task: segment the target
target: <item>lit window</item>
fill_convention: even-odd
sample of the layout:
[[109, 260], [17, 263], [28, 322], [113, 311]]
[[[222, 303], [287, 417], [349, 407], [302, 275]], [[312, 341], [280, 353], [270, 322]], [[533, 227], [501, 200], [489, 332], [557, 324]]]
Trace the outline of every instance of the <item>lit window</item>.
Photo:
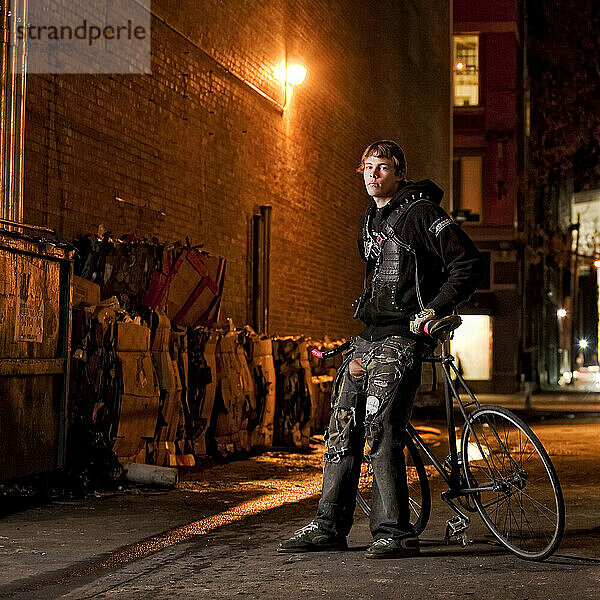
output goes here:
[[477, 106], [479, 103], [479, 39], [477, 35], [454, 35], [453, 60], [454, 86], [454, 106]]
[[463, 377], [468, 380], [489, 380], [491, 376], [492, 352], [492, 328], [491, 317], [487, 315], [460, 315], [464, 322], [454, 333], [454, 337], [451, 342], [451, 352], [458, 358]]
[[483, 180], [483, 156], [480, 154], [456, 156], [453, 163], [453, 180], [454, 184], [453, 193], [453, 204], [455, 209], [470, 210], [471, 214], [481, 216], [482, 212]]

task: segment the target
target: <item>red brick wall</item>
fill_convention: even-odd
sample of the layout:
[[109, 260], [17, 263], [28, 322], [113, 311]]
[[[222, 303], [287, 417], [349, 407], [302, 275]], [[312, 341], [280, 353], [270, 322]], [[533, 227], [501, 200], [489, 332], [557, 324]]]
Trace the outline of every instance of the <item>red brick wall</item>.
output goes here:
[[453, 9], [455, 21], [466, 22], [503, 22], [518, 21], [521, 2], [520, 0], [507, 0], [479, 1], [475, 2], [472, 0], [453, 0]]
[[[450, 124], [449, 87], [449, 7], [432, 0], [367, 3], [359, 0], [323, 4], [315, 0], [227, 0], [153, 0], [152, 9], [172, 27], [152, 19], [152, 75], [31, 75], [28, 82], [26, 138], [25, 221], [56, 227], [67, 237], [97, 231], [100, 224], [110, 231], [169, 240], [185, 238], [229, 259], [222, 313], [240, 324], [249, 322], [248, 240], [251, 216], [261, 204], [272, 205], [270, 332], [339, 336], [357, 332], [348, 305], [361, 289], [362, 267], [356, 251], [356, 227], [367, 202], [360, 179], [354, 170], [363, 147], [375, 138], [394, 138], [406, 147], [411, 177], [432, 177], [449, 188]], [[282, 90], [270, 73], [286, 54], [292, 61], [302, 62], [309, 70], [305, 83], [296, 89], [284, 116], [268, 101], [222, 69], [211, 56], [281, 102]]]

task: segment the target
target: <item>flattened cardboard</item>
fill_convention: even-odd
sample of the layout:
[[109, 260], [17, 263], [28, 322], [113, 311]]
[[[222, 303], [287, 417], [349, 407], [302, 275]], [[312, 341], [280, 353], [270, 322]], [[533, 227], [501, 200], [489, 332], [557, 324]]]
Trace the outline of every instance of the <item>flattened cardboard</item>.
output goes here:
[[271, 447], [273, 443], [273, 437], [276, 397], [276, 379], [273, 353], [272, 340], [268, 338], [266, 339], [252, 338], [252, 360], [250, 365], [252, 370], [260, 368], [263, 376], [269, 384], [261, 421], [259, 425], [252, 433], [252, 445], [268, 447]]
[[171, 322], [167, 315], [162, 310], [157, 309], [153, 318], [157, 320], [157, 324], [152, 343], [152, 351], [169, 351], [169, 346], [171, 334]]
[[158, 417], [159, 401], [158, 395], [146, 397], [127, 394], [123, 394], [121, 401], [121, 411], [116, 441], [113, 449], [119, 457], [130, 457], [138, 455], [144, 447], [144, 437], [153, 438]]
[[150, 329], [144, 325], [139, 325], [132, 322], [117, 322], [117, 352], [148, 352], [150, 349]]
[[155, 368], [158, 379], [158, 382], [161, 390], [174, 391], [177, 389], [177, 383], [179, 379], [176, 373], [176, 365], [174, 365], [169, 352], [167, 351], [152, 351], [152, 361]]
[[[157, 378], [154, 369], [151, 356], [149, 352], [118, 352], [122, 368], [123, 394], [144, 397], [156, 397], [157, 401], [160, 395]], [[150, 437], [152, 437], [154, 432], [151, 433]]]
[[73, 276], [73, 306], [77, 306], [83, 304], [94, 306], [100, 303], [100, 286], [96, 283], [77, 276]]
[[225, 265], [225, 261], [221, 257], [207, 255], [194, 249], [189, 249], [178, 264], [178, 268], [170, 283], [166, 306], [166, 312], [173, 322], [180, 326], [212, 325], [218, 319]]

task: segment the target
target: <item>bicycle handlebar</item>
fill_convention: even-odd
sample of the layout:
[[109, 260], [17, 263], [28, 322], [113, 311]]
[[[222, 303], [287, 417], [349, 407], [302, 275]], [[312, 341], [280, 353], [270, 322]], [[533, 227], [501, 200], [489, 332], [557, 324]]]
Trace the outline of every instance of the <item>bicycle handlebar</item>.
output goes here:
[[344, 351], [349, 348], [350, 348], [351, 344], [351, 340], [349, 340], [330, 350], [324, 352], [316, 348], [312, 349], [310, 353], [318, 358], [325, 359], [330, 358]]
[[[460, 326], [462, 319], [457, 315], [452, 315], [436, 319], [430, 321], [429, 331], [428, 336], [438, 340], [443, 340], [444, 336]], [[349, 340], [330, 350], [322, 351], [316, 348], [311, 350], [311, 354], [316, 357], [322, 359], [327, 359], [343, 352], [351, 347], [353, 341]]]

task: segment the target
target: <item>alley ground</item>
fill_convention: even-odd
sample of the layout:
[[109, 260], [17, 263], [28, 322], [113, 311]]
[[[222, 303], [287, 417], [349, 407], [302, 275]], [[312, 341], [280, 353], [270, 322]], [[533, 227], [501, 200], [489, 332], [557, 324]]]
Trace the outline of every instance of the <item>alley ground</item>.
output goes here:
[[[432, 479], [433, 515], [422, 538], [422, 556], [412, 559], [372, 561], [362, 556], [370, 537], [366, 520], [358, 510], [348, 552], [283, 555], [275, 553], [278, 541], [312, 518], [321, 472], [321, 449], [316, 443], [309, 452], [274, 451], [242, 460], [200, 468], [185, 474], [177, 489], [169, 491], [136, 488], [89, 499], [62, 501], [9, 514], [0, 520], [0, 598], [71, 598], [169, 599], [176, 598], [355, 598], [389, 598], [426, 599], [439, 598], [526, 599], [599, 598], [600, 580], [600, 397], [595, 394], [574, 395], [567, 398], [538, 396], [533, 399], [534, 412], [527, 418], [551, 454], [564, 489], [567, 513], [567, 533], [557, 554], [544, 563], [523, 562], [494, 543], [475, 516], [470, 533], [475, 542], [465, 549], [455, 544], [443, 546], [444, 522], [452, 514], [439, 498], [442, 488], [439, 478]], [[516, 398], [495, 398], [505, 404], [521, 402]]]

